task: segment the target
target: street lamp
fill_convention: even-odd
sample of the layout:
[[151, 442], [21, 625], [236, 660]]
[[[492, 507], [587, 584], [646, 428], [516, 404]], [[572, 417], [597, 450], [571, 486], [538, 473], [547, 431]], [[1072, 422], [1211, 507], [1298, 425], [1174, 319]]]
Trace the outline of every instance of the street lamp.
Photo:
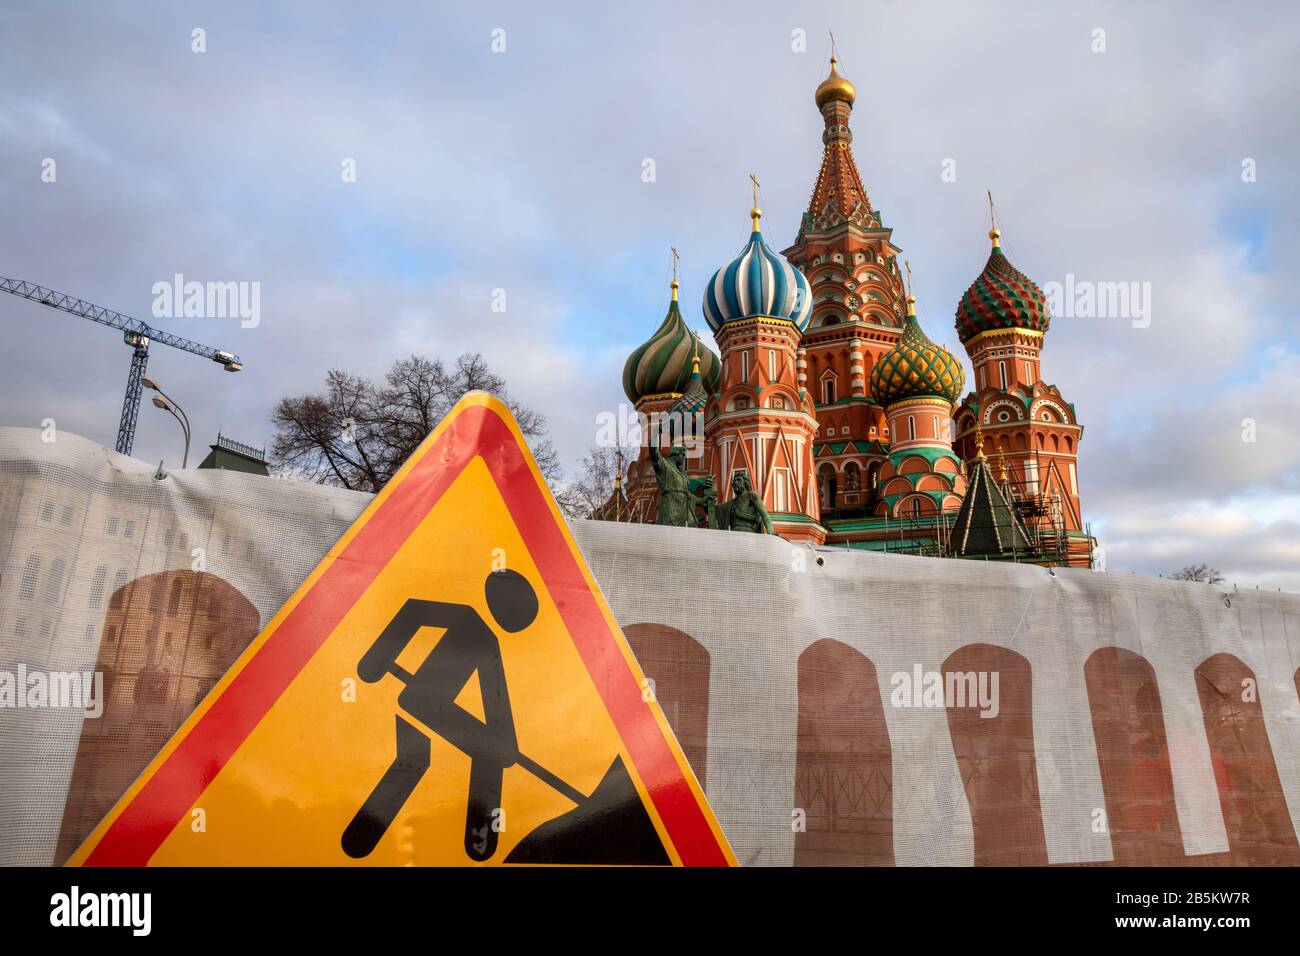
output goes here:
[[152, 398], [152, 402], [155, 406], [172, 414], [182, 426], [185, 442], [182, 469], [187, 467], [188, 458], [191, 436], [190, 426], [187, 415], [175, 400], [165, 394], [156, 379], [146, 374], [141, 377], [141, 383], [146, 387], [159, 393]]

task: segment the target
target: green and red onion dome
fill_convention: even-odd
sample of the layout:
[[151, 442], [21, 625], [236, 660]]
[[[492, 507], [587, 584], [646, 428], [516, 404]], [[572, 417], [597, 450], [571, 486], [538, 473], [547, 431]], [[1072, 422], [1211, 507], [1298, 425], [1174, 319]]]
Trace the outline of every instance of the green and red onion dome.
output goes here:
[[896, 346], [883, 354], [874, 366], [869, 378], [869, 389], [874, 401], [885, 407], [909, 398], [936, 397], [955, 405], [964, 388], [964, 370], [960, 362], [951, 352], [933, 342], [920, 327], [915, 310], [915, 298], [908, 296], [908, 319], [902, 337]]
[[[696, 339], [683, 319], [677, 299], [678, 282], [672, 282], [672, 299], [662, 324], [648, 340], [630, 354], [623, 369], [623, 387], [628, 399], [634, 403], [648, 397], [684, 394], [691, 382]], [[699, 352], [700, 374], [703, 387], [710, 393], [716, 392], [721, 382], [721, 362], [709, 348], [700, 348]]]
[[1043, 333], [1048, 330], [1050, 313], [1042, 290], [1030, 279], [1012, 265], [1001, 250], [998, 230], [994, 229], [989, 233], [993, 246], [985, 268], [961, 298], [956, 311], [956, 329], [963, 344], [981, 333], [1005, 329], [1022, 329]]

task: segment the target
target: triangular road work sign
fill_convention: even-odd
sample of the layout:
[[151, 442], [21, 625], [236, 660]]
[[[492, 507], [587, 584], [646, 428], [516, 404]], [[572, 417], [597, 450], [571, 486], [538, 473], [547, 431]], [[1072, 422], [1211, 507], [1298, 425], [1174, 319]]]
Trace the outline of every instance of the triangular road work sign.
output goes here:
[[735, 857], [506, 406], [484, 393], [470, 393], [438, 426], [284, 605], [70, 860], [72, 865], [445, 865], [495, 863], [735, 865]]

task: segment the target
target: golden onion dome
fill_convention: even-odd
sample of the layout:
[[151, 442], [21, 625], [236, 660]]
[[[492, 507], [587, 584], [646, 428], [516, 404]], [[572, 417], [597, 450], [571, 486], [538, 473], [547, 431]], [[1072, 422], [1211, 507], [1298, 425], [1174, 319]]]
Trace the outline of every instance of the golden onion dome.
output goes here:
[[829, 76], [817, 87], [815, 94], [816, 105], [820, 109], [828, 102], [840, 100], [852, 105], [856, 98], [856, 90], [852, 83], [839, 75], [836, 68], [837, 62], [836, 58], [832, 56]]

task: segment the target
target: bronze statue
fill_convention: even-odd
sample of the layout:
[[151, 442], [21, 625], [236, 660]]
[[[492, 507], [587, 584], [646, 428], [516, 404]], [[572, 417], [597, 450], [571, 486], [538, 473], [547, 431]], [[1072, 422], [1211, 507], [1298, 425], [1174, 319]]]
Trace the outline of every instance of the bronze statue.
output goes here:
[[[760, 497], [753, 491], [747, 473], [737, 472], [732, 479], [733, 499], [716, 507], [716, 527], [726, 530], [745, 531], [766, 534], [774, 534], [770, 516], [764, 506]], [[711, 520], [710, 526], [714, 526]]]
[[672, 446], [666, 457], [652, 444], [649, 450], [655, 473], [659, 494], [659, 500], [656, 524], [674, 526], [697, 527], [693, 490], [685, 469], [686, 449], [679, 445]]

